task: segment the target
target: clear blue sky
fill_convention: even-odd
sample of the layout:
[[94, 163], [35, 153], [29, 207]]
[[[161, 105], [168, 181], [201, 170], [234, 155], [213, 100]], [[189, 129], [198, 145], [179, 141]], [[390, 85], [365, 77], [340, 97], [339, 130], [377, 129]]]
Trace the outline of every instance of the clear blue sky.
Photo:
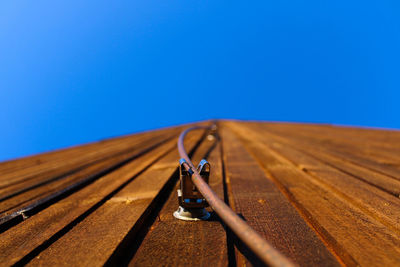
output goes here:
[[297, 1], [293, 0], [273, 1], [155, 1], [151, 0], [141, 1], [74, 1], [15, 1], [0, 2], [0, 160], [4, 160], [119, 135], [210, 118], [225, 118], [328, 123], [393, 128], [400, 129], [400, 1], [343, 1]]

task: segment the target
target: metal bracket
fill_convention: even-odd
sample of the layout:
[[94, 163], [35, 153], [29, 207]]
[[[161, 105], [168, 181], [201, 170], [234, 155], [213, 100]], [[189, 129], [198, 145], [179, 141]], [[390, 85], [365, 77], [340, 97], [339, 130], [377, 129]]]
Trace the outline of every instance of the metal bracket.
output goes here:
[[[178, 195], [178, 200], [179, 206], [178, 210], [174, 212], [174, 216], [179, 219], [186, 220], [196, 221], [197, 220], [204, 220], [208, 219], [210, 215], [205, 209], [208, 205], [207, 201], [206, 201], [193, 183], [191, 178], [193, 173], [190, 169], [187, 171], [184, 165], [188, 163], [183, 159], [179, 161], [180, 165], [179, 169], [180, 177], [180, 187], [177, 191]], [[200, 161], [197, 169], [204, 181], [207, 183], [209, 182], [210, 168], [210, 164], [204, 159]]]

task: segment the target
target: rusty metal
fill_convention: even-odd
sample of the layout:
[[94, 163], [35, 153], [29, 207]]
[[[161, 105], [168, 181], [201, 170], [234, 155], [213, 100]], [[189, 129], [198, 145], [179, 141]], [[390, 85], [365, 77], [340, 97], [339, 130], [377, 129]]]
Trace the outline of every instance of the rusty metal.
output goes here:
[[192, 173], [191, 177], [193, 183], [212, 208], [233, 232], [239, 237], [241, 241], [247, 245], [249, 249], [255, 253], [266, 265], [273, 266], [296, 266], [292, 262], [277, 250], [264, 239], [243, 220], [228, 206], [217, 196], [203, 179], [198, 171], [194, 166], [187, 154], [184, 147], [184, 139], [187, 133], [193, 130], [200, 129], [208, 129], [215, 132], [216, 130], [216, 125], [210, 126], [212, 127], [198, 126], [189, 128], [182, 132], [178, 140], [178, 150], [181, 157], [186, 163], [181, 165], [190, 173]]

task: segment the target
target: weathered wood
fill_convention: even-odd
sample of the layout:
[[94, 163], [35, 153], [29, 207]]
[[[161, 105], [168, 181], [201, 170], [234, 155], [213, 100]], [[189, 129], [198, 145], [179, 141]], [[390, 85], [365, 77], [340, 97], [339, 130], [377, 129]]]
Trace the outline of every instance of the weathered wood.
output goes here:
[[[255, 131], [254, 127], [250, 127], [248, 131], [252, 130], [255, 141], [266, 145], [289, 160], [301, 170], [312, 175], [321, 182], [331, 187], [331, 190], [342, 196], [342, 198], [355, 205], [366, 213], [375, 218], [394, 232], [400, 234], [400, 226], [398, 223], [400, 220], [400, 199], [391, 195], [370, 184], [347, 173], [342, 171], [334, 166], [330, 165], [323, 161], [324, 155], [316, 153], [311, 147], [307, 147], [308, 151], [304, 149], [298, 150], [294, 147], [301, 146], [298, 142], [291, 143], [284, 139], [279, 138], [275, 136], [269, 135], [265, 132]], [[327, 162], [335, 162], [334, 158]], [[343, 162], [341, 166], [346, 165]], [[365, 175], [369, 174], [365, 171]]]
[[[209, 221], [193, 222], [187, 222], [179, 220], [173, 217], [173, 212], [177, 210], [178, 204], [177, 197], [175, 188], [159, 215], [159, 220], [155, 221], [136, 254], [130, 263], [130, 266], [158, 266], [161, 264], [167, 266], [228, 266], [228, 256], [226, 238], [226, 233], [221, 223], [214, 214]], [[210, 186], [218, 195], [222, 199], [224, 199], [222, 169], [220, 149], [220, 144], [214, 143], [218, 140], [209, 141], [205, 140], [196, 152], [192, 159], [194, 165], [209, 154], [208, 160], [211, 164], [211, 173], [209, 182]]]
[[[252, 127], [256, 131], [262, 133], [270, 138], [279, 139], [279, 140], [301, 149], [305, 153], [312, 154], [318, 157], [319, 160], [323, 160], [324, 162], [342, 171], [352, 175], [356, 178], [362, 180], [383, 190], [397, 197], [400, 197], [400, 180], [395, 179], [391, 176], [386, 175], [372, 170], [361, 165], [349, 161], [341, 154], [335, 153], [330, 149], [324, 148], [324, 144], [312, 143], [294, 137], [290, 138], [263, 130], [266, 127], [258, 127], [261, 125], [252, 125], [248, 124], [247, 126]], [[262, 138], [264, 142], [267, 139]]]
[[0, 249], [2, 252], [0, 256], [0, 262], [7, 264], [13, 264], [21, 260], [30, 259], [31, 255], [41, 251], [33, 251], [40, 246], [49, 246], [48, 241], [55, 242], [51, 238], [58, 240], [60, 234], [63, 234], [80, 221], [86, 217], [100, 206], [112, 196], [114, 191], [119, 190], [120, 187], [133, 180], [140, 172], [149, 167], [156, 161], [170, 150], [175, 148], [176, 140], [173, 140], [162, 146], [157, 148], [150, 153], [145, 154], [120, 168], [96, 181], [70, 196], [52, 205], [39, 213], [0, 235]]
[[[400, 237], [375, 218], [366, 213], [332, 189], [332, 187], [311, 175], [298, 168], [290, 161], [267, 146], [258, 142], [254, 132], [245, 130], [239, 135], [247, 141], [247, 146], [253, 153], [264, 168], [285, 192], [287, 196], [302, 213], [304, 218], [310, 223], [323, 238], [326, 243], [335, 250], [345, 264], [350, 265], [358, 264], [372, 266], [380, 266], [385, 265], [392, 266], [400, 262]], [[240, 132], [240, 126], [229, 124], [229, 126]]]
[[0, 208], [1, 218], [32, 203], [38, 199], [45, 198], [55, 192], [72, 185], [89, 176], [94, 174], [99, 173], [111, 168], [116, 165], [127, 160], [136, 155], [138, 150], [156, 145], [167, 140], [164, 138], [171, 138], [167, 136], [165, 137], [156, 137], [151, 140], [145, 140], [133, 147], [129, 147], [129, 151], [108, 157], [103, 160], [100, 160], [80, 169], [72, 174], [43, 181], [38, 181], [34, 180], [32, 184], [28, 183], [17, 184], [20, 186], [27, 186], [19, 189], [20, 191], [9, 193], [10, 198], [5, 195], [0, 198]]
[[[388, 148], [377, 149], [379, 148], [364, 148], [369, 144], [370, 140], [361, 134], [354, 136], [345, 142], [343, 138], [337, 141], [335, 141], [340, 135], [336, 134], [333, 138], [326, 138], [324, 134], [318, 132], [310, 135], [310, 132], [305, 132], [304, 127], [299, 131], [292, 131], [295, 129], [285, 129], [284, 131], [275, 125], [271, 128], [268, 124], [263, 126], [274, 133], [282, 135], [301, 142], [308, 142], [310, 145], [324, 148], [331, 154], [342, 158], [349, 161], [390, 176], [396, 179], [400, 179], [400, 165], [398, 161], [398, 156], [399, 152], [395, 151], [391, 153], [384, 153]], [[396, 131], [392, 134], [395, 135]], [[385, 144], [389, 144], [387, 141]]]
[[316, 139], [328, 141], [326, 142], [337, 140], [339, 145], [343, 144], [347, 144], [350, 146], [354, 146], [361, 149], [368, 148], [377, 152], [388, 152], [396, 154], [400, 152], [400, 130], [371, 129], [367, 128], [359, 128], [338, 126], [318, 124], [307, 124], [285, 123], [254, 123], [269, 129], [274, 129], [284, 131], [281, 133], [290, 133], [297, 132], [300, 134], [312, 135]]
[[[65, 210], [78, 201], [86, 201], [91, 200], [98, 206], [69, 231], [59, 238], [47, 249], [43, 251], [27, 265], [35, 265], [43, 263], [53, 265], [73, 265], [77, 266], [86, 265], [103, 265], [111, 255], [119, 244], [130, 231], [132, 227], [140, 227], [141, 217], [146, 211], [153, 200], [170, 178], [176, 167], [177, 154], [175, 149], [176, 139], [149, 155], [148, 160], [134, 161], [108, 176], [105, 176], [102, 180], [116, 185], [106, 184], [93, 184], [83, 189], [70, 199], [56, 204], [57, 208]], [[64, 215], [68, 217], [77, 213], [82, 214], [91, 206], [80, 205]], [[192, 146], [198, 141], [202, 133], [198, 131], [193, 137], [188, 139], [188, 143]], [[103, 195], [109, 195], [112, 188], [112, 195], [102, 204]], [[83, 195], [77, 195], [82, 191], [88, 191]], [[142, 174], [140, 171], [149, 166]]]
[[131, 135], [121, 136], [117, 138], [106, 139], [95, 142], [82, 145], [65, 148], [56, 150], [18, 159], [0, 162], [0, 174], [2, 175], [31, 167], [36, 168], [41, 165], [50, 163], [57, 160], [68, 160], [71, 156], [84, 153], [98, 149], [103, 149], [106, 147], [122, 143], [127, 143], [133, 140], [139, 139], [145, 136], [152, 136], [163, 133], [166, 133], [172, 129], [177, 128], [176, 127], [172, 128], [161, 129], [156, 131], [149, 131], [135, 134]]
[[[48, 177], [53, 177], [62, 176], [63, 170], [67, 173], [69, 173], [76, 169], [78, 170], [82, 167], [86, 166], [90, 164], [122, 153], [126, 153], [132, 147], [146, 140], [142, 135], [141, 137], [133, 140], [127, 144], [122, 143], [117, 146], [115, 145], [111, 147], [92, 149], [92, 151], [80, 151], [71, 155], [65, 159], [52, 160], [51, 162], [39, 164], [35, 167], [22, 168], [12, 173], [1, 173], [0, 178], [1, 180], [0, 193], [3, 194], [7, 193], [13, 187], [24, 187], [24, 183], [33, 183], [36, 181], [45, 179]], [[151, 141], [148, 136], [147, 138], [147, 142]]]
[[126, 142], [121, 141], [117, 143], [106, 144], [102, 146], [92, 146], [82, 151], [74, 151], [75, 153], [66, 158], [61, 158], [26, 168], [22, 168], [11, 173], [1, 174], [0, 177], [0, 189], [4, 189], [4, 188], [31, 180], [40, 181], [67, 174], [79, 169], [99, 160], [116, 155], [122, 152], [126, 152], [133, 146], [141, 143], [142, 142], [163, 135], [157, 134], [157, 136], [142, 135], [136, 138], [131, 138], [125, 141]]
[[[175, 186], [179, 156], [176, 150], [176, 137], [184, 127], [175, 127], [107, 140], [11, 161], [0, 163], [0, 233], [0, 267], [15, 264], [46, 265], [111, 265], [130, 264], [134, 266], [177, 265], [210, 265], [214, 266], [260, 264], [255, 257], [214, 215], [210, 221], [194, 223], [176, 220], [171, 213], [178, 207]], [[241, 216], [273, 245], [300, 265], [397, 266], [400, 262], [400, 132], [321, 125], [225, 121], [220, 123], [221, 142], [214, 147], [212, 142], [205, 139], [193, 157], [195, 163], [206, 153], [212, 165], [210, 185]], [[186, 140], [186, 148], [193, 147], [203, 136], [198, 132]]]
[[[225, 127], [222, 127], [222, 134], [224, 157], [227, 178], [230, 184], [230, 194], [234, 204], [235, 211], [243, 216], [249, 224], [275, 247], [298, 264], [302, 266], [318, 265], [321, 266], [335, 266], [339, 265], [335, 258], [326, 248], [323, 243], [306, 223], [288, 200], [276, 186], [264, 173], [264, 172], [258, 164], [246, 150], [232, 132]], [[239, 264], [243, 260], [239, 258], [238, 260]]]

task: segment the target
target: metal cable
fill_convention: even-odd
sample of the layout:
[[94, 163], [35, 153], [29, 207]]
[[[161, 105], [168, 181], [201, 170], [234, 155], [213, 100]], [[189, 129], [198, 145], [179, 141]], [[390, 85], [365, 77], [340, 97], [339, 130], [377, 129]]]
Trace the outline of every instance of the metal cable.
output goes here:
[[200, 129], [211, 129], [211, 127], [203, 126], [196, 126], [187, 129], [180, 134], [178, 141], [178, 150], [181, 157], [186, 160], [184, 166], [188, 172], [193, 172], [192, 179], [193, 182], [197, 188], [212, 208], [219, 216], [240, 239], [245, 244], [259, 257], [261, 261], [270, 266], [282, 266], [291, 267], [296, 265], [278, 251], [264, 239], [243, 220], [228, 206], [217, 196], [203, 179], [189, 158], [184, 147], [184, 139], [187, 133], [193, 130]]

